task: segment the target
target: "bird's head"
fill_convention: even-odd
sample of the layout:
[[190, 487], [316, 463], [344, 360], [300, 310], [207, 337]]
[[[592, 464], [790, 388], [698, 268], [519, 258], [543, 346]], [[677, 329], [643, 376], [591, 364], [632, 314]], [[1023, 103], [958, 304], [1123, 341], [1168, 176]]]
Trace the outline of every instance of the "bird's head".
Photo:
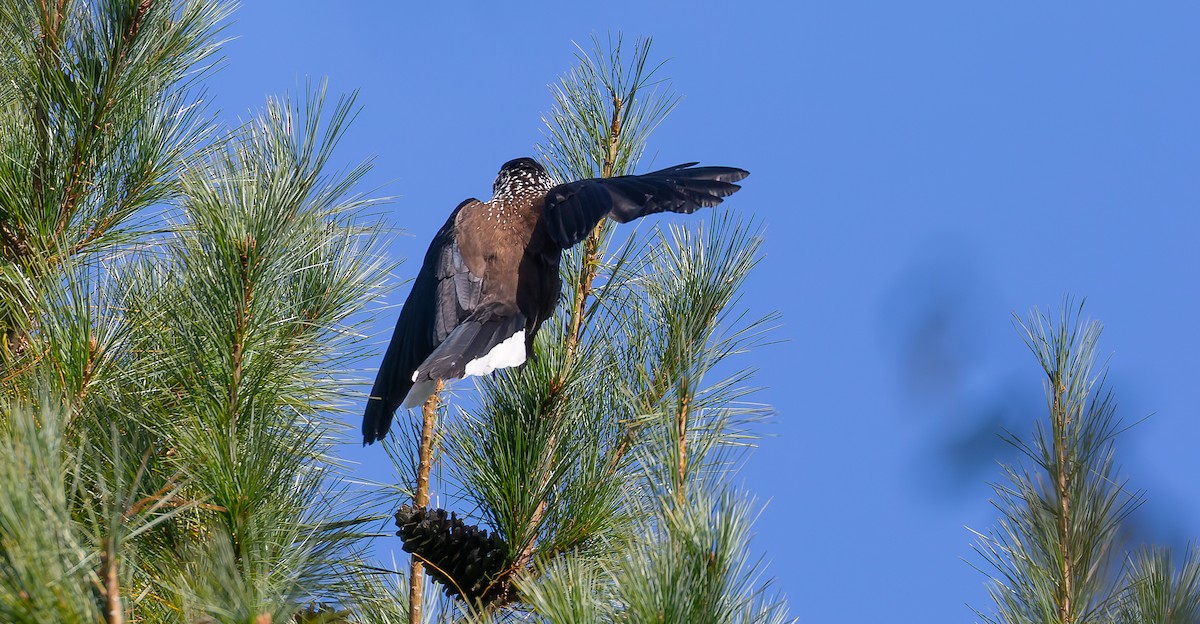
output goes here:
[[546, 193], [553, 185], [553, 181], [544, 168], [532, 158], [524, 157], [508, 161], [502, 166], [495, 179], [493, 186], [493, 199], [501, 199], [533, 194]]

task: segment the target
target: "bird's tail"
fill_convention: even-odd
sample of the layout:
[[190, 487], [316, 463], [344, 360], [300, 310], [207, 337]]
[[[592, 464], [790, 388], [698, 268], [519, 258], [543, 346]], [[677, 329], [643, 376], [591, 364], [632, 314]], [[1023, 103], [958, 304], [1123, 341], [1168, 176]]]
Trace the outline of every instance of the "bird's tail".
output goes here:
[[456, 328], [447, 337], [416, 371], [413, 379], [418, 383], [429, 380], [448, 379], [486, 375], [499, 368], [517, 366], [525, 362], [526, 356], [525, 328], [527, 319], [511, 305], [499, 303], [481, 306]]

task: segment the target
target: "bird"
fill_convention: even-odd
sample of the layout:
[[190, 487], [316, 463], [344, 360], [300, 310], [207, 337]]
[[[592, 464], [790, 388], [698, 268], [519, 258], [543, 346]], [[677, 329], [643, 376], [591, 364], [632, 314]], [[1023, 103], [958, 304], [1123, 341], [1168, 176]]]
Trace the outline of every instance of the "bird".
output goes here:
[[433, 238], [399, 316], [366, 404], [362, 426], [364, 446], [386, 438], [396, 409], [421, 406], [432, 393], [437, 381], [487, 375], [497, 369], [522, 365], [530, 355], [537, 330], [553, 313], [560, 295], [559, 263], [562, 253], [583, 240], [605, 216], [620, 224], [659, 212], [692, 213], [701, 208], [715, 206], [742, 187], [735, 183], [750, 175], [744, 169], [686, 163], [639, 175], [592, 178], [557, 184], [545, 168], [531, 157], [520, 157], [504, 163], [493, 182], [493, 197], [484, 203], [472, 197], [459, 204]]

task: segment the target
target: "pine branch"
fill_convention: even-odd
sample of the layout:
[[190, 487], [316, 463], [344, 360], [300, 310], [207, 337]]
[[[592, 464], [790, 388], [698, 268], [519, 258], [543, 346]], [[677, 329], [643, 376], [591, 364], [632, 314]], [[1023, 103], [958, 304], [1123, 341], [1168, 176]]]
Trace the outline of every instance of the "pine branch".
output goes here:
[[239, 395], [245, 362], [250, 319], [254, 302], [255, 283], [252, 276], [255, 260], [255, 240], [252, 235], [248, 235], [243, 239], [235, 241], [237, 257], [237, 274], [235, 289], [240, 291], [240, 296], [233, 306], [233, 311], [235, 320], [229, 348], [231, 367], [231, 375], [226, 391], [228, 398], [226, 407], [230, 424], [231, 436], [236, 437], [236, 433], [239, 410]]
[[[566, 337], [565, 356], [559, 376], [549, 390], [548, 402], [553, 403], [575, 362], [576, 353], [583, 329], [587, 303], [593, 283], [599, 269], [599, 248], [609, 224], [606, 219], [599, 222], [585, 240], [582, 265], [577, 278], [574, 301], [570, 309], [568, 332]], [[622, 96], [610, 88], [612, 111], [607, 138], [607, 153], [600, 167], [603, 177], [611, 177], [618, 149], [621, 143], [622, 114], [625, 109], [622, 103]], [[525, 534], [531, 536], [512, 566], [517, 570], [525, 569], [532, 560], [540, 528], [546, 511], [547, 501], [543, 499], [538, 505], [529, 520]], [[549, 456], [558, 453], [558, 429], [549, 438], [544, 452]], [[547, 461], [545, 470], [537, 477], [540, 491], [546, 490], [551, 476], [550, 465]], [[634, 85], [625, 97], [631, 100], [635, 97], [638, 81], [634, 80]]]
[[[564, 309], [539, 332], [535, 356], [521, 368], [500, 371], [479, 381], [483, 405], [447, 427], [447, 463], [484, 518], [513, 548], [490, 586], [517, 588], [500, 594], [481, 614], [486, 620], [503, 607], [525, 614], [540, 588], [547, 572], [593, 570], [604, 585], [614, 583], [604, 566], [641, 556], [632, 546], [645, 539], [648, 548], [673, 548], [673, 544], [639, 532], [661, 522], [659, 502], [686, 514], [694, 500], [674, 498], [701, 475], [712, 474], [729, 449], [754, 437], [741, 427], [763, 415], [763, 408], [735, 404], [752, 390], [739, 386], [750, 374], [744, 370], [706, 386], [700, 381], [713, 365], [759, 340], [760, 321], [747, 323], [729, 308], [756, 256], [757, 238], [722, 214], [712, 232], [690, 235], [672, 229], [675, 240], [623, 244], [615, 255], [607, 252], [612, 228], [603, 223], [563, 259]], [[579, 65], [554, 88], [555, 108], [547, 118], [548, 143], [538, 149], [559, 180], [629, 174], [644, 148], [645, 138], [676, 100], [651, 88], [646, 42], [637, 44], [631, 63], [622, 61], [618, 44], [606, 54], [581, 55]], [[718, 584], [678, 586], [700, 605], [698, 613], [713, 613], [730, 604], [744, 605]], [[584, 586], [571, 589], [570, 595], [601, 593], [570, 613], [604, 613], [605, 587]], [[668, 473], [649, 469], [653, 461], [673, 454]], [[699, 556], [694, 563], [723, 574], [732, 571]], [[666, 621], [759, 621], [681, 616]], [[537, 607], [534, 616], [556, 621], [592, 621], [553, 616]], [[662, 498], [660, 484], [684, 483]], [[638, 458], [643, 469], [621, 459], [627, 455]], [[665, 455], [642, 453], [651, 444]], [[566, 608], [567, 600], [560, 594], [553, 602]], [[688, 348], [698, 350], [692, 357], [679, 356]]]
[[[605, 231], [610, 226], [608, 220], [604, 219], [599, 222], [584, 241], [583, 261], [575, 290], [575, 297], [570, 312], [570, 322], [566, 344], [567, 362], [566, 366], [570, 366], [581, 336], [587, 300], [599, 268], [599, 250]], [[612, 177], [621, 142], [622, 114], [625, 109], [623, 105], [622, 94], [616, 93], [614, 87], [610, 85], [609, 94], [612, 110], [607, 137], [607, 151], [600, 165], [601, 177]], [[639, 81], [635, 79], [630, 91], [624, 97], [632, 101], [636, 96]]]
[[1009, 435], [1008, 441], [1025, 455], [1032, 467], [1005, 466], [1009, 484], [994, 486], [996, 507], [1002, 512], [999, 527], [987, 535], [979, 533], [975, 550], [993, 571], [990, 592], [996, 604], [995, 616], [979, 614], [988, 621], [1009, 623], [1051, 621], [1066, 624], [1092, 621], [1112, 606], [1118, 597], [1110, 570], [1121, 522], [1140, 502], [1140, 495], [1126, 493], [1114, 467], [1113, 439], [1119, 431], [1110, 394], [1102, 391], [1103, 373], [1094, 373], [1095, 351], [1101, 328], [1100, 323], [1080, 321], [1081, 306], [1075, 309], [1067, 299], [1060, 317], [1053, 321], [1035, 311], [1026, 322], [1018, 322], [1046, 377], [1047, 421], [1039, 422], [1030, 441]]
[[[429, 480], [432, 463], [434, 430], [443, 384], [443, 380], [438, 380], [431, 395], [422, 406], [423, 421], [421, 430], [416, 489], [413, 496], [413, 505], [419, 509], [429, 506]], [[423, 607], [424, 567], [418, 557], [414, 556], [410, 565], [409, 610], [409, 624], [421, 624]]]
[[113, 546], [113, 541], [111, 537], [103, 539], [101, 555], [101, 576], [104, 581], [105, 615], [106, 624], [124, 624], [124, 613], [120, 596], [119, 573], [116, 552]]
[[374, 202], [353, 192], [367, 166], [327, 175], [331, 151], [354, 111], [348, 99], [323, 116], [323, 88], [312, 89], [302, 105], [276, 100], [244, 127], [222, 133], [190, 90], [217, 46], [213, 38], [230, 5], [216, 0], [124, 0], [93, 2], [8, 2], [0, 12], [3, 135], [0, 139], [0, 330], [0, 532], [10, 564], [0, 585], [0, 621], [290, 621], [314, 597], [349, 603], [361, 518], [344, 519], [341, 467], [330, 455], [329, 414], [348, 404], [347, 384], [336, 375], [361, 353], [358, 312], [384, 281], [377, 234], [358, 213]]
[[1058, 528], [1060, 577], [1061, 585], [1058, 594], [1058, 608], [1060, 621], [1064, 624], [1072, 624], [1075, 620], [1072, 604], [1072, 583], [1074, 575], [1071, 546], [1075, 542], [1072, 538], [1071, 507], [1071, 474], [1072, 470], [1069, 456], [1069, 443], [1067, 431], [1070, 425], [1070, 416], [1065, 407], [1064, 403], [1066, 388], [1058, 378], [1058, 371], [1050, 374], [1051, 391], [1053, 396], [1051, 410], [1054, 433], [1054, 442], [1057, 461], [1054, 465], [1054, 474], [1059, 502]]
[[1115, 624], [1192, 624], [1200, 620], [1200, 555], [1193, 544], [1184, 552], [1181, 565], [1176, 565], [1176, 558], [1170, 549], [1158, 547], [1141, 548], [1129, 558], [1124, 588], [1112, 619]]
[[687, 441], [689, 432], [688, 409], [691, 397], [688, 393], [687, 381], [685, 377], [679, 399], [680, 403], [676, 423], [678, 463], [676, 493], [676, 502], [680, 507], [684, 504], [686, 496], [687, 470]]

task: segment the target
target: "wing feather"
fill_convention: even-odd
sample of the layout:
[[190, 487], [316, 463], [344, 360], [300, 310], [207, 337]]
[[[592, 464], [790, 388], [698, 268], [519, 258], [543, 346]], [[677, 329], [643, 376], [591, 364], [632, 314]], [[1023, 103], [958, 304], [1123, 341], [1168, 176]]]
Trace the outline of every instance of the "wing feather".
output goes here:
[[566, 250], [586, 237], [599, 221], [606, 216], [621, 224], [657, 212], [691, 213], [703, 207], [715, 206], [742, 187], [734, 183], [749, 175], [747, 171], [735, 168], [714, 166], [696, 167], [696, 163], [687, 163], [640, 175], [586, 179], [553, 187], [547, 194], [545, 209], [545, 224], [552, 239]]
[[398, 318], [392, 337], [380, 366], [364, 412], [362, 430], [365, 445], [385, 438], [389, 429], [394, 413], [413, 389], [415, 371], [454, 329], [475, 310], [481, 298], [482, 278], [471, 273], [462, 258], [456, 238], [455, 225], [460, 211], [480, 202], [472, 198], [461, 203], [434, 237], [425, 255], [424, 260]]

